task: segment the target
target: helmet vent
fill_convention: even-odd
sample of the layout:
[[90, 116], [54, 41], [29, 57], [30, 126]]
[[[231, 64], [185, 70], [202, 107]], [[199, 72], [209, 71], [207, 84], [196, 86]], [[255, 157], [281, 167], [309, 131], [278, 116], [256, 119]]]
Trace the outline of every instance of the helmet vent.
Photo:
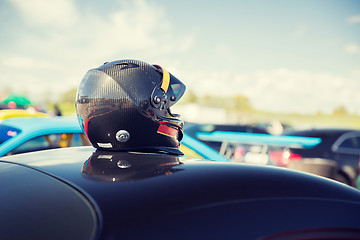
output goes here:
[[138, 64], [130, 63], [118, 63], [120, 64], [116, 64], [116, 66], [120, 66], [120, 70], [130, 69], [131, 68], [136, 68], [140, 66]]

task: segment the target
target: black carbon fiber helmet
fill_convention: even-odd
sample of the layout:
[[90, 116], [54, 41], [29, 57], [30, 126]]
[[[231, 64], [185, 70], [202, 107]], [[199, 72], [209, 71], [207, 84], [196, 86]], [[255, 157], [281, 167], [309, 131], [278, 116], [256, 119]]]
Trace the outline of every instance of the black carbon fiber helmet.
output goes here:
[[78, 89], [76, 99], [76, 110], [79, 122], [89, 140], [95, 148], [104, 150], [127, 151], [156, 152], [165, 152], [175, 154], [182, 154], [179, 147], [183, 134], [182, 130], [183, 122], [178, 114], [172, 114], [170, 108], [183, 96], [185, 89], [185, 85], [162, 67], [135, 60], [122, 60], [107, 63], [97, 68], [89, 70], [82, 80]]

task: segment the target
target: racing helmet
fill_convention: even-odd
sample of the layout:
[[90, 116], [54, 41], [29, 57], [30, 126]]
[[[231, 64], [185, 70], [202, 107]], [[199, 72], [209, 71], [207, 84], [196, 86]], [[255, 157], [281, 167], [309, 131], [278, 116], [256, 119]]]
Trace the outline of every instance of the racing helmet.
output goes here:
[[170, 108], [181, 98], [185, 91], [185, 85], [165, 69], [157, 65], [153, 65], [137, 60], [121, 60], [112, 62], [108, 62], [97, 68], [89, 70], [80, 83], [76, 97], [76, 110], [79, 122], [91, 144], [96, 148], [101, 150], [155, 152], [163, 152], [180, 155], [182, 154], [179, 148], [183, 133], [183, 122], [178, 114], [171, 113]]

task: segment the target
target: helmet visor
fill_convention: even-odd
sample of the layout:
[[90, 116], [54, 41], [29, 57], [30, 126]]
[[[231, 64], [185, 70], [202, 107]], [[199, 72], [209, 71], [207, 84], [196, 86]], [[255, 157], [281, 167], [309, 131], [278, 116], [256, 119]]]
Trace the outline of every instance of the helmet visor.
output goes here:
[[185, 85], [179, 80], [171, 75], [170, 73], [170, 82], [169, 87], [167, 92], [168, 98], [169, 96], [170, 102], [169, 107], [175, 104], [183, 95], [186, 89]]
[[162, 81], [161, 81], [159, 86], [158, 86], [154, 89], [152, 98], [155, 100], [155, 104], [159, 107], [161, 102], [166, 102], [165, 104], [167, 108], [169, 108], [177, 102], [183, 95], [186, 89], [185, 85], [178, 79], [170, 73], [168, 72], [163, 68], [157, 65], [153, 65], [162, 75]]

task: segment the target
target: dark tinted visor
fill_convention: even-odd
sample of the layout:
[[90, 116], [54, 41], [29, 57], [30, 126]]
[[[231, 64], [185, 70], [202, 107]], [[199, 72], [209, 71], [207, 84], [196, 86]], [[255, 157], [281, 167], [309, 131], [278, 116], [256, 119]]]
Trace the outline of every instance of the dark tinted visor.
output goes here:
[[184, 93], [186, 88], [184, 84], [170, 74], [171, 78], [170, 79], [170, 83], [168, 91], [168, 94], [171, 98], [171, 96], [175, 96], [175, 101], [171, 101], [171, 105], [170, 106], [174, 104], [182, 97]]
[[167, 96], [167, 100], [168, 98], [170, 100], [167, 107], [171, 107], [173, 105], [181, 98], [184, 93], [186, 89], [185, 85], [178, 79], [170, 73], [168, 72], [163, 68], [157, 65], [153, 66], [158, 69], [162, 74], [162, 79], [160, 88], [164, 91]]

